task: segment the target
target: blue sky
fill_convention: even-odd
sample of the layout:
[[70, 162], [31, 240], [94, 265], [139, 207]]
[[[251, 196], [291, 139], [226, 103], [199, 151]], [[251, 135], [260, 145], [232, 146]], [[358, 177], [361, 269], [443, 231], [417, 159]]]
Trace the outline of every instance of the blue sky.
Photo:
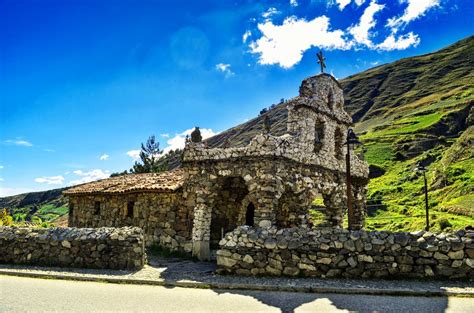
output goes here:
[[327, 70], [339, 79], [371, 67], [401, 58], [433, 51], [473, 34], [474, 27], [472, 19], [474, 8], [471, 0], [361, 0], [209, 1], [62, 0], [0, 0], [0, 196], [56, 188], [107, 177], [110, 173], [130, 168], [141, 142], [153, 133], [160, 139], [161, 147], [169, 149], [182, 146], [185, 134], [196, 125], [204, 129], [204, 135], [209, 136], [252, 118], [264, 107], [296, 95], [301, 80], [318, 72], [315, 55], [321, 47], [327, 56]]

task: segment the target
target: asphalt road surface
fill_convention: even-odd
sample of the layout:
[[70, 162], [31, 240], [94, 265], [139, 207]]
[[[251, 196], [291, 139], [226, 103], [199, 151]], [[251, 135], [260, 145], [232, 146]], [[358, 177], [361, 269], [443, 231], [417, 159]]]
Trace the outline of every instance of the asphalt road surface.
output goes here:
[[0, 312], [159, 312], [294, 312], [396, 312], [406, 313], [413, 312], [420, 313], [427, 312], [431, 313], [446, 312], [460, 313], [465, 312], [474, 312], [474, 298], [418, 297], [373, 296], [333, 294], [316, 294], [281, 292], [199, 289], [179, 288], [168, 288], [159, 286], [131, 285], [30, 278], [7, 276], [0, 276]]

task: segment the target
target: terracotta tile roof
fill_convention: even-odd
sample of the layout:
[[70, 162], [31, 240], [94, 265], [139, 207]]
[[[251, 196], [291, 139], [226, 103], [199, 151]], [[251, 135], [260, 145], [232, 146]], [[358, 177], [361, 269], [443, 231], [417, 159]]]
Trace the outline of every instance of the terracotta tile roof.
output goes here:
[[124, 193], [144, 191], [167, 192], [172, 192], [178, 189], [183, 185], [184, 177], [184, 172], [181, 168], [176, 170], [159, 173], [131, 174], [113, 177], [76, 186], [64, 191], [63, 194], [67, 195], [86, 194], [109, 194]]

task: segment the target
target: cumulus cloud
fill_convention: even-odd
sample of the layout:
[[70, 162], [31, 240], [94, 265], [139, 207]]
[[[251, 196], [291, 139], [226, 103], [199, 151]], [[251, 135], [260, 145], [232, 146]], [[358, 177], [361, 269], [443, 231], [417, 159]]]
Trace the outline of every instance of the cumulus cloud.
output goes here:
[[141, 150], [129, 150], [131, 151], [127, 151], [126, 154], [130, 157], [135, 160], [138, 160], [140, 158], [139, 155]]
[[[250, 34], [254, 35], [258, 33], [260, 37], [249, 43], [250, 53], [258, 55], [258, 63], [264, 65], [276, 65], [288, 69], [300, 62], [305, 52], [314, 47], [321, 49], [330, 50], [336, 49], [340, 50], [357, 49], [361, 47], [366, 47], [373, 50], [389, 51], [394, 50], [401, 50], [417, 46], [420, 41], [419, 36], [412, 32], [401, 34], [397, 33], [398, 28], [417, 18], [424, 15], [428, 9], [439, 5], [440, 0], [399, 0], [403, 3], [409, 3], [403, 14], [393, 17], [388, 20], [385, 39], [378, 42], [372, 42], [376, 34], [375, 29], [380, 12], [389, 4], [380, 4], [375, 0], [371, 0], [360, 17], [358, 22], [345, 29], [338, 29], [332, 26], [328, 17], [324, 15], [308, 20], [294, 16], [287, 17], [280, 23], [276, 23], [269, 17], [273, 14], [265, 14], [263, 21], [257, 24], [258, 30], [247, 31], [243, 37], [243, 43], [247, 42]], [[342, 11], [352, 0], [333, 0], [327, 3], [333, 5], [337, 4]], [[365, 0], [354, 0], [355, 5], [359, 6], [366, 2]], [[275, 12], [274, 8], [270, 8], [266, 13]], [[224, 71], [227, 67], [223, 67], [219, 70]], [[218, 64], [224, 66], [227, 64]]]
[[32, 147], [33, 145], [33, 144], [25, 140], [19, 139], [12, 140], [14, 139], [8, 139], [10, 140], [5, 140], [4, 143], [8, 145], [14, 145], [28, 147]]
[[304, 52], [314, 46], [327, 49], [347, 49], [351, 46], [344, 38], [344, 31], [340, 30], [330, 31], [330, 19], [325, 16], [321, 16], [309, 21], [292, 16], [285, 19], [282, 25], [275, 25], [272, 21], [268, 20], [262, 24], [258, 24], [258, 28], [263, 36], [249, 45], [252, 53], [259, 54], [259, 64], [277, 64], [284, 68], [289, 68], [298, 63], [302, 58]]
[[169, 134], [168, 133], [164, 133], [164, 134], [159, 135], [164, 138], [169, 138]]
[[243, 34], [242, 39], [242, 41], [244, 44], [247, 40], [252, 34], [253, 33], [249, 30], [248, 30]]
[[63, 184], [64, 180], [64, 177], [60, 175], [57, 176], [43, 177], [34, 178], [36, 179], [34, 181], [38, 183], [44, 183], [50, 185], [59, 185]]
[[297, 0], [290, 0], [290, 5], [294, 7], [298, 6], [298, 4]]
[[372, 48], [373, 44], [370, 38], [371, 36], [370, 30], [376, 26], [375, 14], [381, 10], [386, 6], [384, 5], [380, 5], [374, 0], [369, 4], [369, 5], [364, 11], [362, 15], [358, 24], [349, 28], [348, 31], [354, 38], [354, 40], [356, 43], [364, 45]]
[[108, 160], [109, 159], [109, 155], [108, 154], [104, 154], [100, 156], [99, 159], [102, 160]]
[[[184, 132], [177, 134], [173, 137], [167, 140], [167, 142], [168, 146], [163, 149], [163, 154], [165, 154], [172, 150], [181, 149], [183, 149], [185, 145], [185, 139], [188, 134], [190, 136], [194, 128], [190, 128], [192, 129], [185, 130]], [[212, 129], [200, 128], [201, 134], [203, 139], [206, 139], [215, 135], [219, 133], [218, 132], [214, 132]]]
[[215, 69], [216, 67], [216, 70], [221, 72], [224, 73], [224, 74], [226, 78], [234, 75], [235, 74], [231, 69], [230, 70], [231, 66], [230, 64], [218, 63], [220, 64], [216, 64]]
[[107, 170], [104, 171], [100, 169], [94, 169], [94, 170], [87, 172], [85, 172], [81, 170], [77, 170], [73, 171], [74, 174], [80, 177], [80, 178], [75, 180], [71, 180], [68, 185], [75, 185], [89, 182], [107, 178], [110, 176], [110, 172]]
[[420, 42], [419, 36], [415, 34], [412, 32], [409, 33], [404, 35], [398, 36], [398, 38], [396, 38], [394, 34], [389, 35], [383, 42], [377, 45], [377, 49], [387, 51], [398, 50], [402, 50], [406, 49], [411, 46], [415, 46], [416, 47]]
[[401, 3], [409, 3], [401, 16], [397, 17], [390, 18], [387, 23], [387, 26], [391, 28], [395, 32], [396, 32], [410, 22], [420, 17], [424, 16], [429, 9], [434, 7], [439, 6], [440, 0], [402, 0]]

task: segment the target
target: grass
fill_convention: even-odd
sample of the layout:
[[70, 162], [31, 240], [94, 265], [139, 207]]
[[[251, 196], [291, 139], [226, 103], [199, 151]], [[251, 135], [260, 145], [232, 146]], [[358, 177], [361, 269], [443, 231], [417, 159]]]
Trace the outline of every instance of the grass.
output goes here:
[[26, 221], [37, 222], [50, 222], [68, 213], [68, 206], [61, 206], [57, 207], [51, 204], [44, 204], [39, 207], [35, 206], [31, 206], [20, 208], [14, 208], [10, 210], [13, 218], [15, 222], [22, 222]]

